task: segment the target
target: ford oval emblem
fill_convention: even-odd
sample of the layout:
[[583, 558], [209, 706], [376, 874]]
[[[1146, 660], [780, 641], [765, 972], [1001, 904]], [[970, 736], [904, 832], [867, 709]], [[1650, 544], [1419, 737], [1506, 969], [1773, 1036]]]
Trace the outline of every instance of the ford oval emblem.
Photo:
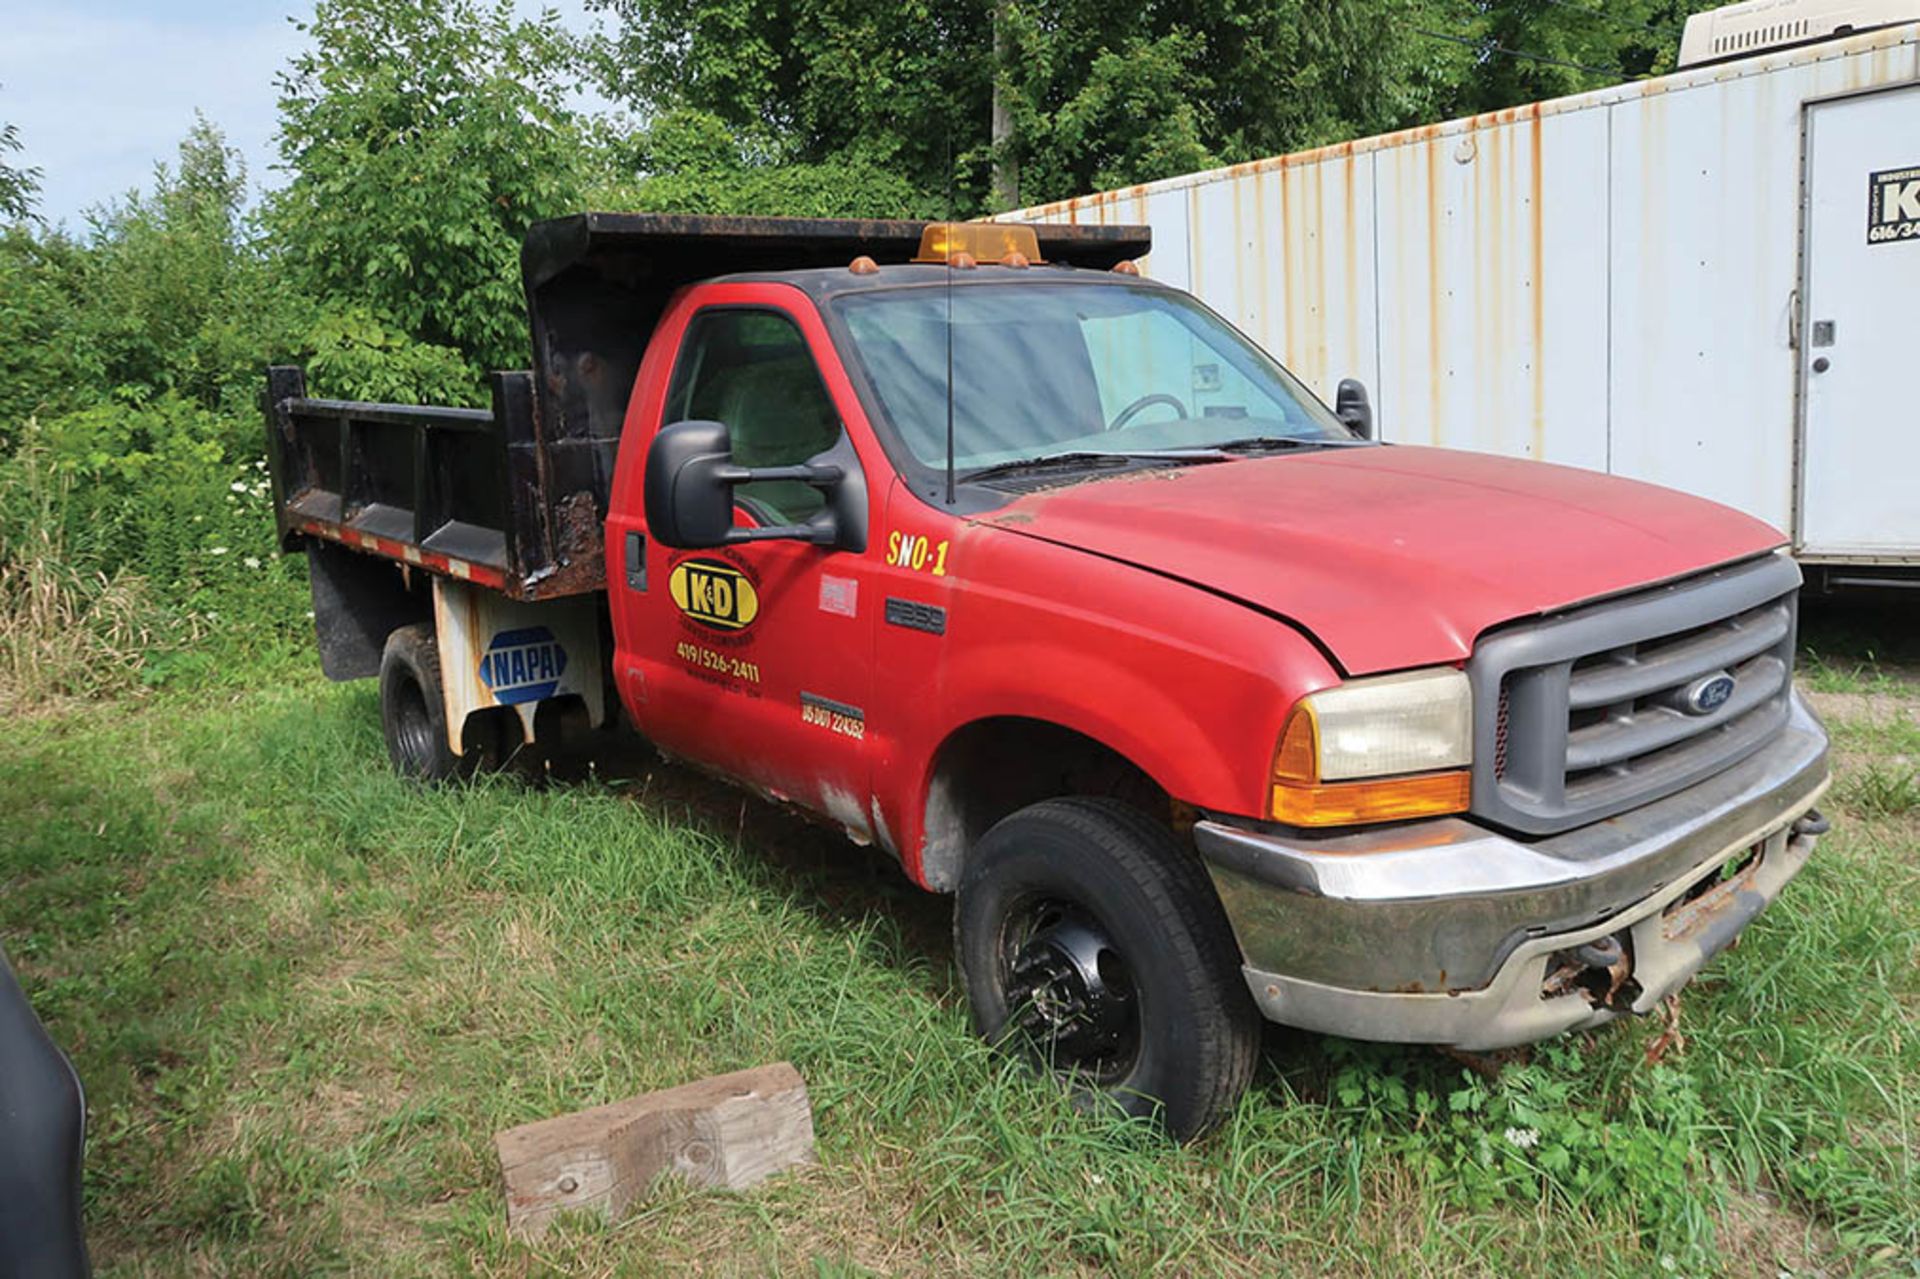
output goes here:
[[1715, 712], [1727, 703], [1736, 689], [1736, 681], [1731, 675], [1724, 672], [1715, 672], [1702, 677], [1688, 685], [1683, 694], [1683, 705], [1688, 712], [1695, 715], [1706, 715]]

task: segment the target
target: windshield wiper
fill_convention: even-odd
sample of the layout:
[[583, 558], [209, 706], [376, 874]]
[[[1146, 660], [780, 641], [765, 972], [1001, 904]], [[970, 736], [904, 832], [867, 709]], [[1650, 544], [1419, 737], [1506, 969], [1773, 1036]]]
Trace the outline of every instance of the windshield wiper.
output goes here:
[[1371, 445], [1372, 441], [1367, 440], [1312, 437], [1252, 436], [1234, 440], [1211, 446], [1216, 451], [1229, 454], [1259, 452], [1269, 450], [1319, 448], [1323, 447], [1340, 448]]
[[964, 482], [996, 477], [1060, 469], [1089, 468], [1120, 465], [1130, 462], [1143, 461], [1180, 465], [1225, 460], [1229, 455], [1216, 448], [1209, 447], [1200, 449], [1112, 451], [1076, 450], [1012, 460], [977, 468], [961, 473], [958, 478]]

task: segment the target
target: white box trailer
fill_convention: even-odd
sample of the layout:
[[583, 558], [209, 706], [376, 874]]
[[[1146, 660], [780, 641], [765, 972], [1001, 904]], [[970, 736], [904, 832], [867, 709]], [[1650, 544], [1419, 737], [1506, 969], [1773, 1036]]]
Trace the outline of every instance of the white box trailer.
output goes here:
[[1566, 98], [1022, 210], [1006, 220], [1151, 224], [1154, 240], [1142, 271], [1193, 291], [1276, 354], [1329, 401], [1349, 375], [1372, 387], [1380, 438], [1533, 457], [1645, 479], [1737, 506], [1788, 532], [1811, 577], [1835, 585], [1920, 584], [1920, 414], [1910, 378], [1920, 371], [1920, 23], [1907, 23]]

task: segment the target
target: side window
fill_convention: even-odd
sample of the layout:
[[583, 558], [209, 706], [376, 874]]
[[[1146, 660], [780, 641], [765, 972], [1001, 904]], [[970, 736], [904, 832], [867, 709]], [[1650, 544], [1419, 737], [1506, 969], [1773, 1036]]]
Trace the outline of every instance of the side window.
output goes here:
[[[841, 434], [841, 423], [799, 329], [789, 318], [770, 311], [713, 308], [696, 315], [682, 344], [668, 396], [665, 423], [692, 419], [721, 421], [730, 429], [735, 463], [749, 467], [797, 465], [831, 447]], [[761, 523], [802, 523], [824, 505], [821, 491], [799, 481], [772, 481], [741, 485], [735, 493]]]

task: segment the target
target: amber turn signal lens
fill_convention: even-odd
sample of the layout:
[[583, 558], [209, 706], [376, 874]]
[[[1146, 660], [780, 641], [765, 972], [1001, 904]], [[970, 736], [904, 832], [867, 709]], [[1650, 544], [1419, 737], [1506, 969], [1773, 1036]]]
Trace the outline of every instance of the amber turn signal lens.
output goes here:
[[1374, 780], [1313, 784], [1277, 781], [1272, 789], [1271, 819], [1295, 826], [1320, 827], [1377, 823], [1445, 815], [1467, 811], [1470, 804], [1470, 772], [1463, 770]]
[[1273, 777], [1276, 784], [1311, 784], [1318, 781], [1318, 762], [1319, 748], [1317, 719], [1310, 702], [1303, 700], [1297, 703], [1285, 722], [1273, 765]]

